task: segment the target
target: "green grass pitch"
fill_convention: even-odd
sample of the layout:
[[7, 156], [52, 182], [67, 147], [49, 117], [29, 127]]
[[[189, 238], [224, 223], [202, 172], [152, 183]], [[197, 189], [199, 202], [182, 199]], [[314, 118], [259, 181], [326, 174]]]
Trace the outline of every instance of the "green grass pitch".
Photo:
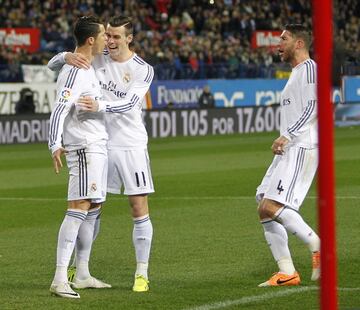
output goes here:
[[[150, 141], [149, 148], [156, 191], [150, 198], [151, 217], [154, 227], [154, 236], [150, 267], [150, 292], [141, 294], [131, 292], [135, 263], [131, 238], [132, 224], [127, 201], [124, 197], [110, 195], [102, 213], [101, 231], [94, 245], [90, 267], [93, 275], [112, 284], [114, 288], [107, 290], [82, 290], [80, 301], [51, 297], [49, 287], [54, 273], [57, 234], [66, 207], [67, 167], [57, 176], [53, 171], [50, 155], [45, 144], [0, 146], [0, 309], [194, 309], [319, 309], [319, 292], [315, 284], [310, 281], [311, 263], [310, 254], [303, 244], [293, 236], [288, 236], [295, 264], [302, 277], [301, 287], [283, 288], [258, 288], [257, 284], [264, 281], [277, 269], [263, 236], [262, 228], [258, 221], [254, 196], [255, 189], [272, 159], [270, 147], [278, 133], [259, 134], [197, 137], [183, 137]], [[360, 286], [359, 277], [360, 261], [359, 208], [360, 186], [360, 127], [336, 129], [336, 160], [337, 224], [339, 309], [360, 309]], [[316, 185], [314, 184], [301, 210], [304, 218], [315, 228], [317, 217], [316, 204]]]

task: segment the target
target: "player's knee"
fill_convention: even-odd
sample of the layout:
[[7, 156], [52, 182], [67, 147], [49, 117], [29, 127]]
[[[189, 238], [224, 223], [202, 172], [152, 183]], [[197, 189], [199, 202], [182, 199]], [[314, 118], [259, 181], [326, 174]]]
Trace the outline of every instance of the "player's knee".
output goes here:
[[258, 208], [258, 212], [260, 219], [273, 218], [274, 218], [275, 214], [278, 209], [278, 203], [275, 203], [274, 201], [267, 199], [262, 199], [259, 204]]
[[91, 204], [90, 200], [83, 199], [81, 200], [77, 200], [69, 201], [68, 204], [68, 208], [73, 209], [77, 209], [87, 211], [90, 209]]
[[266, 207], [265, 205], [260, 202], [257, 209], [258, 213], [260, 219], [268, 218]]
[[143, 216], [149, 213], [148, 207], [147, 198], [146, 196], [131, 196], [133, 197], [129, 197], [129, 199], [130, 205], [132, 209], [132, 213], [134, 217], [138, 217]]
[[139, 217], [144, 216], [148, 214], [149, 214], [148, 206], [146, 205], [136, 205], [132, 207], [132, 213], [133, 217]]

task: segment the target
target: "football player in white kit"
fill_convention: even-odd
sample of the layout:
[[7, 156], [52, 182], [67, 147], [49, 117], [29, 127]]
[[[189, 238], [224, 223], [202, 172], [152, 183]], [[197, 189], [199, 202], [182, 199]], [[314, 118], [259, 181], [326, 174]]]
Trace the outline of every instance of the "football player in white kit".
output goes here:
[[[103, 113], [92, 113], [81, 111], [76, 107], [75, 103], [80, 96], [89, 96], [95, 99], [101, 98], [101, 90], [93, 66], [86, 69], [81, 69], [68, 65], [64, 65], [57, 79], [57, 95], [55, 105], [50, 117], [49, 148], [52, 153], [55, 172], [58, 173], [62, 166], [61, 155], [65, 153], [69, 173], [68, 196], [68, 208], [58, 234], [56, 269], [54, 278], [50, 287], [50, 292], [61, 297], [72, 298], [80, 298], [80, 295], [71, 288], [67, 278], [67, 269], [76, 241], [77, 253], [77, 271], [72, 286], [79, 289], [84, 288], [107, 288], [112, 286], [91, 276], [88, 265], [91, 249], [96, 219], [100, 214], [101, 203], [105, 201], [106, 195], [107, 167], [107, 150], [106, 146], [108, 138], [105, 126], [105, 119]], [[76, 52], [81, 54], [90, 62], [96, 54], [102, 53], [106, 42], [105, 28], [95, 16], [81, 17], [76, 23], [74, 29], [74, 35], [77, 42]]]
[[[78, 100], [78, 104], [84, 109], [89, 111], [104, 112], [106, 120], [107, 131], [109, 135], [108, 150], [109, 165], [108, 182], [108, 192], [118, 194], [124, 189], [124, 194], [128, 196], [134, 222], [133, 237], [137, 265], [133, 288], [134, 292], [145, 292], [149, 290], [148, 267], [153, 231], [152, 223], [150, 219], [147, 195], [154, 192], [150, 163], [147, 147], [148, 137], [142, 118], [142, 103], [153, 79], [154, 69], [130, 49], [129, 45], [133, 39], [133, 26], [131, 18], [119, 16], [111, 18], [106, 29], [108, 40], [107, 49], [104, 54], [96, 57], [92, 63], [101, 86], [103, 96], [106, 101], [99, 100], [89, 97], [83, 97]], [[57, 69], [65, 63], [76, 65], [82, 67], [86, 67], [90, 64], [81, 55], [74, 53], [60, 53], [49, 62], [48, 66], [53, 70]]]
[[299, 274], [295, 269], [288, 246], [288, 232], [295, 235], [307, 245], [312, 254], [312, 273], [311, 280], [315, 281], [319, 279], [320, 273], [320, 239], [314, 231], [303, 219], [298, 211], [310, 187], [318, 166], [318, 133], [317, 112], [316, 65], [309, 55], [309, 49], [311, 42], [311, 34], [304, 26], [297, 24], [290, 24], [285, 26], [280, 38], [278, 50], [282, 61], [287, 62], [292, 66], [292, 71], [288, 81], [281, 95], [280, 136], [273, 143], [271, 148], [275, 156], [260, 185], [257, 189], [256, 196], [258, 203], [258, 213], [263, 227], [266, 240], [279, 269], [269, 280], [259, 285], [261, 287], [299, 285], [301, 280]]

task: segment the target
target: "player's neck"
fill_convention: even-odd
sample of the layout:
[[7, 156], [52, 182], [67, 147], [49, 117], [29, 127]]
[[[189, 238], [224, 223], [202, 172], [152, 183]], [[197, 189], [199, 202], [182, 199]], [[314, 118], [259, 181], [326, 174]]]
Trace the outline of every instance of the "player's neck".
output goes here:
[[292, 67], [293, 68], [297, 67], [296, 66], [310, 58], [309, 53], [307, 52], [302, 52], [304, 53], [300, 53], [294, 57], [292, 61], [290, 63]]
[[128, 49], [121, 52], [116, 55], [110, 55], [111, 59], [118, 62], [124, 62], [128, 60], [132, 57], [133, 57], [134, 52]]
[[86, 46], [82, 46], [80, 47], [76, 47], [75, 51], [73, 52], [78, 53], [79, 53], [86, 57], [89, 62], [91, 63], [93, 61], [94, 57], [93, 53], [92, 55], [92, 51], [91, 47]]

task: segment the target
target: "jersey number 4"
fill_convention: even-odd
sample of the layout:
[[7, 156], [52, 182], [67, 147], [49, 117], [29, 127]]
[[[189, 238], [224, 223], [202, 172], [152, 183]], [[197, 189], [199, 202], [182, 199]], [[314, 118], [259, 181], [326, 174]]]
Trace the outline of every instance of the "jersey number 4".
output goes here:
[[280, 195], [283, 190], [284, 192], [284, 189], [281, 183], [282, 183], [282, 179], [281, 181], [280, 179], [277, 187], [278, 192], [279, 190], [278, 194]]

